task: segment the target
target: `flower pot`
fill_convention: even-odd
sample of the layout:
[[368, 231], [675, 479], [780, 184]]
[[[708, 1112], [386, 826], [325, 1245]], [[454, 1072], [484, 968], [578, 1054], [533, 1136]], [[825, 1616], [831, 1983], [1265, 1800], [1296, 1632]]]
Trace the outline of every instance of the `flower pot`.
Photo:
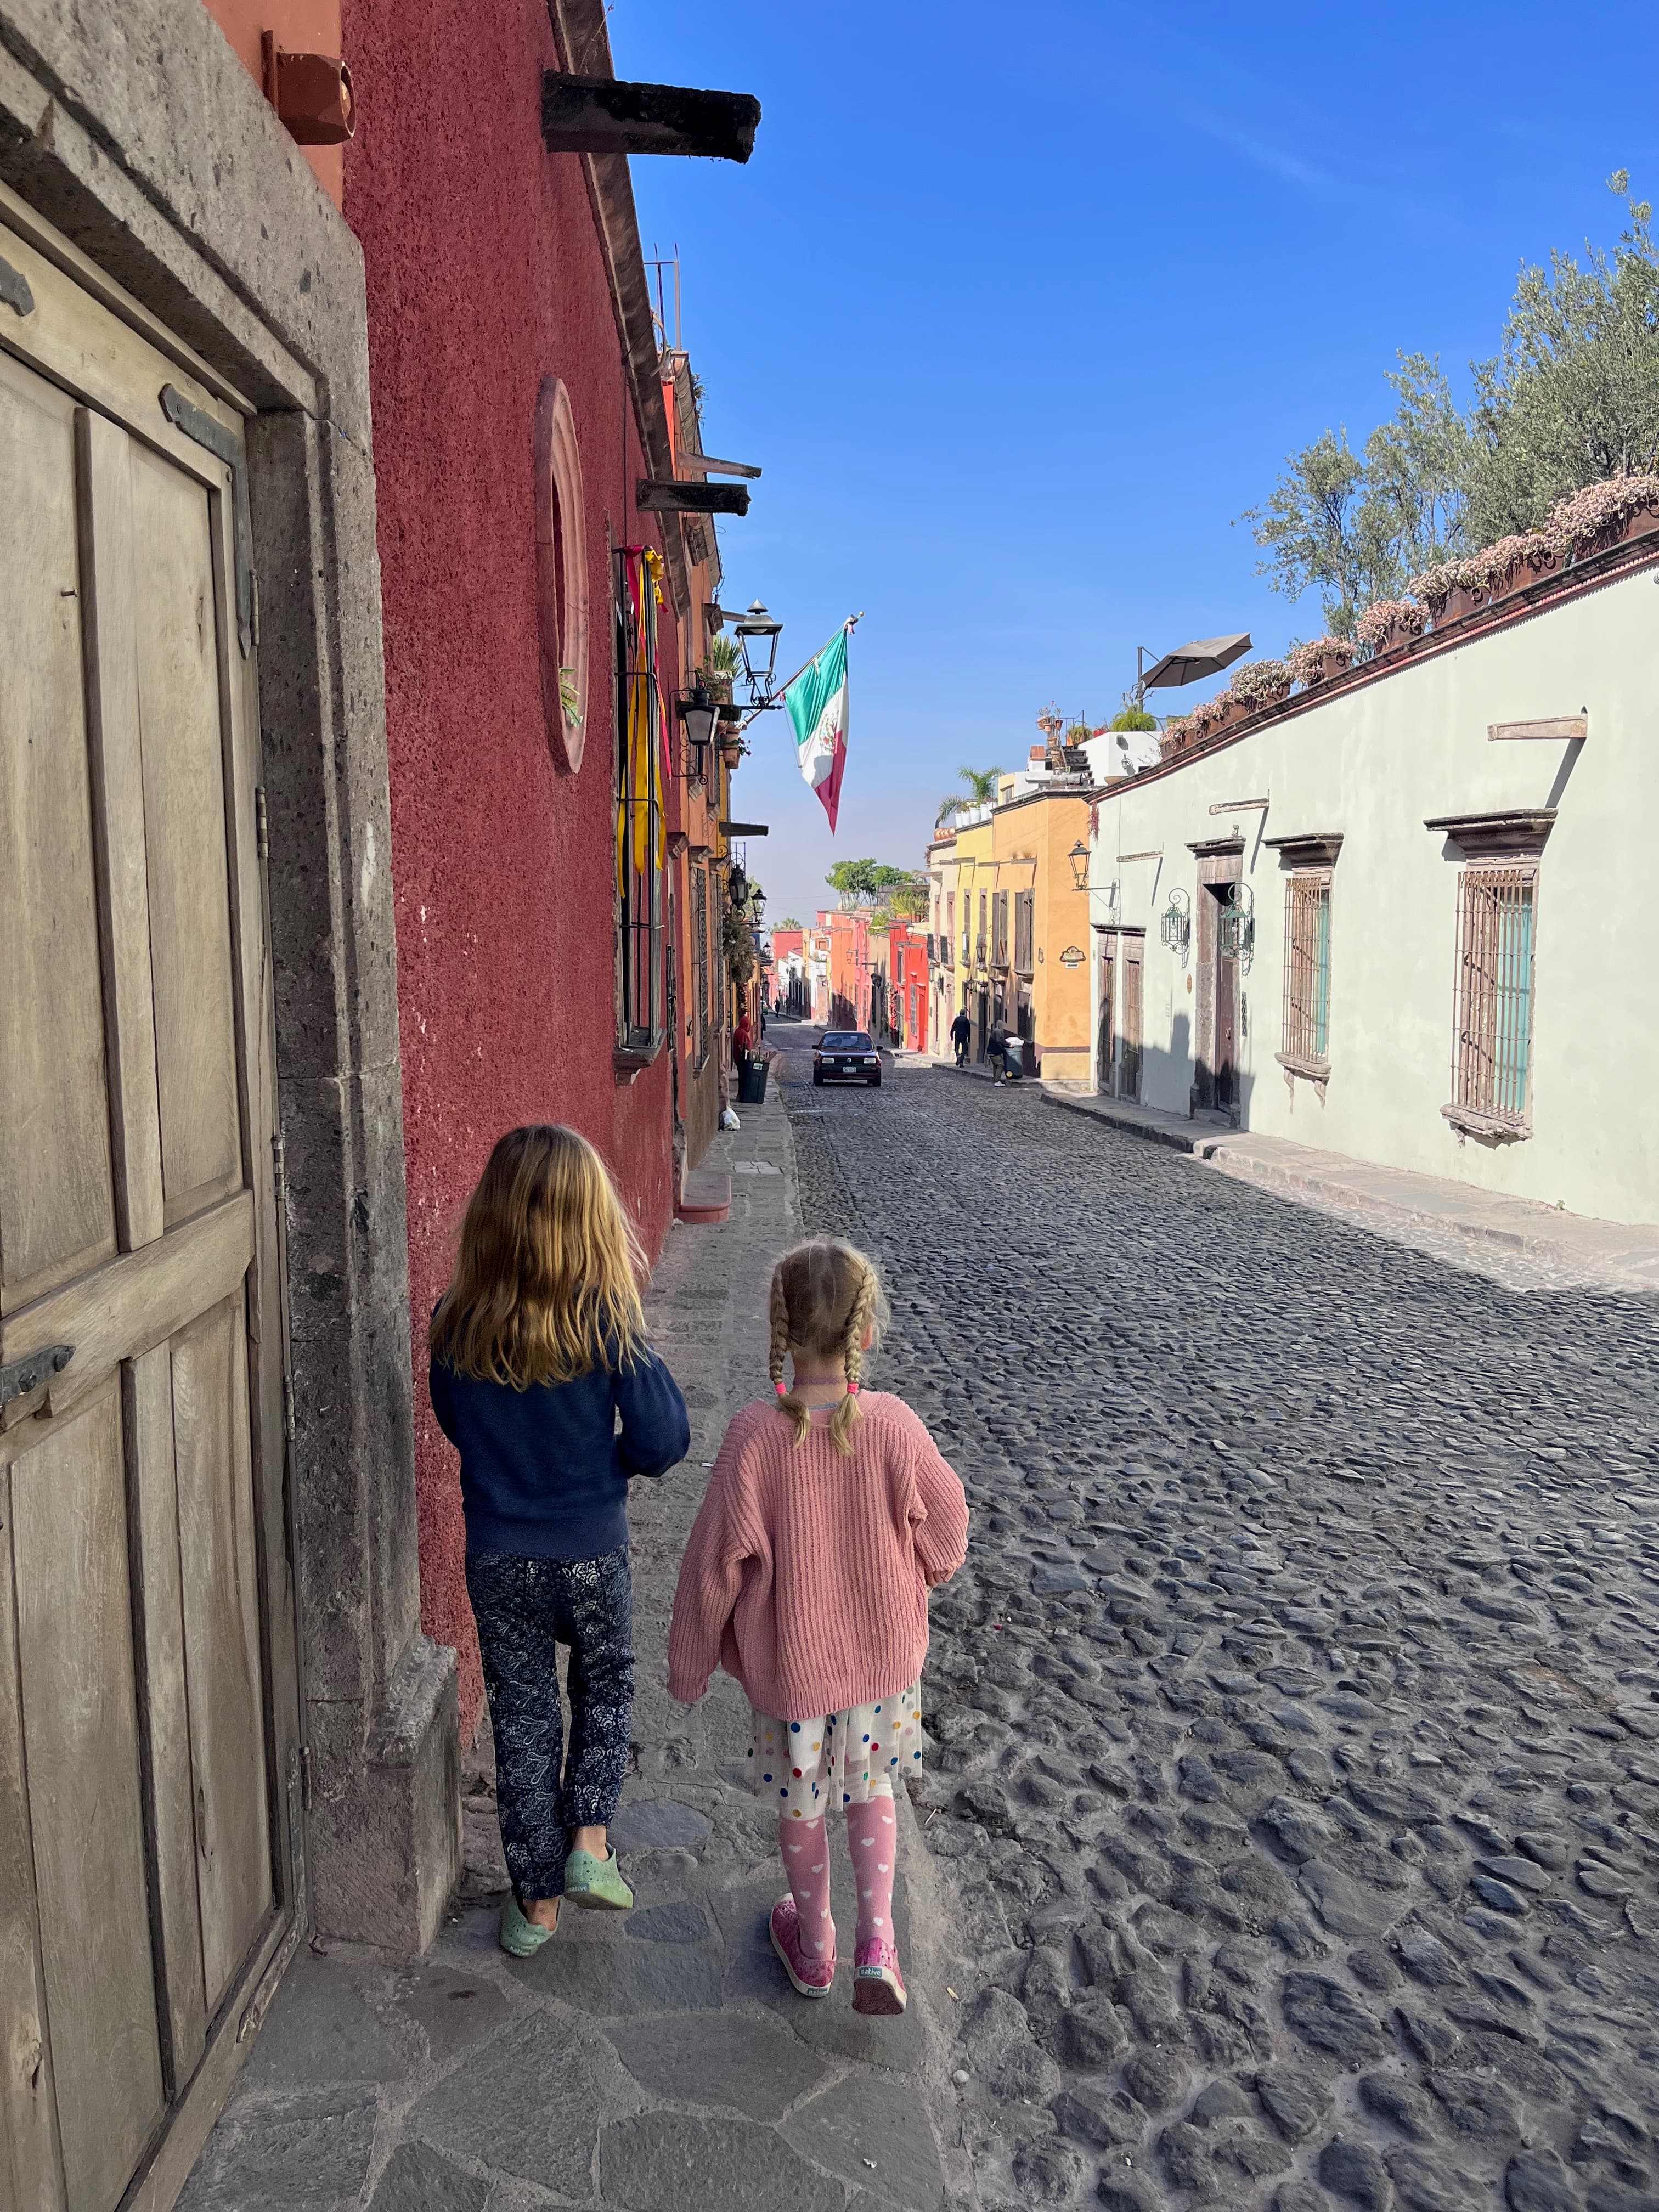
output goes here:
[[1659, 533], [1659, 503], [1650, 503], [1638, 510], [1626, 519], [1622, 533], [1622, 542], [1627, 543]]
[[1329, 681], [1349, 670], [1352, 662], [1352, 653], [1346, 650], [1328, 652], [1322, 656], [1318, 664], [1316, 681]]

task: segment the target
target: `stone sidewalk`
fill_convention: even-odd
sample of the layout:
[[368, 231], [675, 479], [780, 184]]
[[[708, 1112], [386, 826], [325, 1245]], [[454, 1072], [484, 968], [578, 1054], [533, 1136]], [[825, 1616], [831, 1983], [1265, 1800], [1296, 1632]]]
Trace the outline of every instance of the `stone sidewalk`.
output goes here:
[[1304, 1203], [1358, 1219], [1379, 1234], [1420, 1244], [1426, 1231], [1437, 1256], [1449, 1257], [1452, 1241], [1523, 1254], [1544, 1264], [1556, 1285], [1659, 1291], [1659, 1228], [1603, 1221], [1457, 1182], [1365, 1162], [1269, 1134], [1233, 1129], [1221, 1115], [1184, 1116], [1047, 1082], [1040, 1086], [1049, 1102], [1186, 1153], [1223, 1171]]
[[[770, 1261], [798, 1230], [790, 1125], [775, 1097], [716, 1142], [708, 1162], [732, 1174], [730, 1221], [672, 1231], [648, 1302], [653, 1335], [681, 1382], [692, 1413], [691, 1455], [659, 1486], [636, 1484], [632, 1510], [639, 1686], [635, 1766], [613, 1832], [638, 1902], [629, 1916], [567, 1914], [556, 1939], [532, 1961], [509, 1960], [495, 1945], [498, 1851], [486, 1747], [468, 1780], [466, 1888], [430, 1954], [410, 1965], [332, 1944], [301, 1953], [274, 2003], [236, 2090], [179, 2203], [186, 2212], [523, 2212], [552, 2205], [635, 2212], [920, 2212], [971, 2200], [946, 2072], [956, 2002], [937, 1880], [908, 1801], [901, 1800], [901, 1887], [895, 1910], [912, 2002], [901, 2021], [866, 2020], [852, 2012], [849, 1972], [821, 2003], [795, 1996], [765, 1941], [765, 1916], [784, 1887], [770, 1814], [745, 1792], [747, 1707], [725, 1677], [690, 1713], [666, 1697], [665, 1639], [677, 1565], [727, 1417], [767, 1388], [765, 1298]], [[842, 1832], [832, 1823], [836, 1922], [849, 1958], [854, 1917]]]

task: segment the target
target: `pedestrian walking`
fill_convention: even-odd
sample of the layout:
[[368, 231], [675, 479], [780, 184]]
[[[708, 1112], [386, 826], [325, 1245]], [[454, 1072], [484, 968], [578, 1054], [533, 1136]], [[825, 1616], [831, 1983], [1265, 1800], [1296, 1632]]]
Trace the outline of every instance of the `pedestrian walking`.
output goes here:
[[742, 1683], [751, 1705], [750, 1764], [756, 1796], [775, 1808], [789, 1893], [771, 1910], [769, 1939], [795, 1990], [806, 1998], [828, 1996], [837, 1968], [825, 1816], [832, 1804], [844, 1810], [857, 1893], [853, 2008], [862, 2014], [897, 2014], [907, 2002], [890, 1917], [897, 1838], [894, 1781], [916, 1770], [921, 1753], [920, 1678], [928, 1641], [927, 1593], [955, 1573], [965, 1556], [968, 1513], [963, 1486], [919, 1418], [895, 1396], [861, 1390], [862, 1360], [878, 1341], [887, 1308], [874, 1264], [846, 1243], [822, 1238], [797, 1246], [778, 1262], [770, 1282], [770, 1370], [775, 1397], [744, 1408], [728, 1426], [681, 1566], [669, 1638], [669, 1691], [683, 1704], [700, 1700], [717, 1663]]
[[972, 1026], [965, 1008], [958, 1011], [951, 1025], [949, 1033], [954, 1047], [956, 1067], [960, 1070], [965, 1066]]
[[[453, 1275], [430, 1324], [430, 1396], [440, 1426], [459, 1449], [466, 1534], [465, 1577], [478, 1634], [496, 1758], [499, 1820], [512, 1893], [501, 1913], [501, 1948], [521, 1958], [540, 1949], [556, 1928], [561, 1895], [582, 1907], [627, 1910], [634, 1902], [607, 1837], [629, 1759], [634, 1681], [626, 1494], [631, 1475], [659, 1476], [685, 1456], [690, 1438], [685, 1402], [669, 1370], [647, 1341], [640, 1293], [645, 1259], [603, 1161], [589, 1142], [566, 1127], [538, 1126], [513, 1130], [498, 1141], [465, 1213]], [[568, 1646], [569, 1744], [567, 1758], [556, 1668], [558, 1644]]]
[[994, 1020], [987, 1038], [988, 1055], [991, 1065], [994, 1081], [1006, 1081], [1007, 1075], [1008, 1038], [1005, 1024], [1000, 1015]]

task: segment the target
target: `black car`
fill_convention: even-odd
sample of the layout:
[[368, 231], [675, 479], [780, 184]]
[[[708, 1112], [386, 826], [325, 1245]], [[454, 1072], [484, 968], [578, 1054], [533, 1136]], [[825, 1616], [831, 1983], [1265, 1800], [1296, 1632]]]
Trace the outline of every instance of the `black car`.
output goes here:
[[882, 1079], [880, 1058], [869, 1035], [860, 1031], [826, 1031], [813, 1049], [813, 1082], [819, 1086], [830, 1080], [861, 1081], [872, 1087], [879, 1087]]

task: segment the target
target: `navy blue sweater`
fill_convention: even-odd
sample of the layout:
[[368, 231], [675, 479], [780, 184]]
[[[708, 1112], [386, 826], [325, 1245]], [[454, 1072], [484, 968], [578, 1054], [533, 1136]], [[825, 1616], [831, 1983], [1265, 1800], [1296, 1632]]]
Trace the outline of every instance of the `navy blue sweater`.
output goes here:
[[535, 1385], [525, 1390], [461, 1376], [434, 1357], [430, 1366], [430, 1400], [441, 1426], [459, 1451], [468, 1551], [586, 1560], [603, 1556], [627, 1543], [626, 1496], [629, 1475], [659, 1476], [685, 1456], [690, 1441], [684, 1396], [662, 1359], [643, 1346], [629, 1364], [602, 1364], [567, 1383]]

